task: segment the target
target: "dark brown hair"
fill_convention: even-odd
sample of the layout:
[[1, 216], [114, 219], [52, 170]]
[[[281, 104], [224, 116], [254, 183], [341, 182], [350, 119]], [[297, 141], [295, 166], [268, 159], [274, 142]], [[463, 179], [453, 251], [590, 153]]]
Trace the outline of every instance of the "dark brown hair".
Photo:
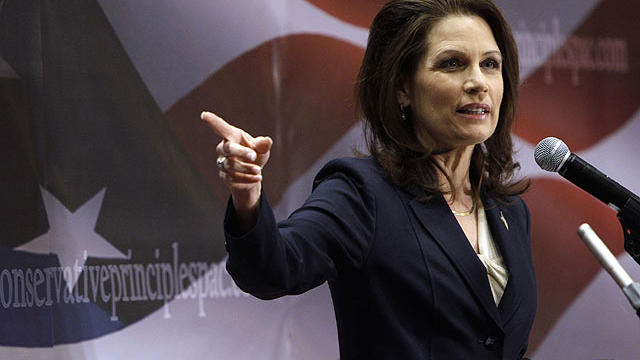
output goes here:
[[[427, 50], [426, 36], [434, 24], [450, 15], [475, 15], [485, 20], [490, 27], [503, 57], [502, 70], [504, 89], [497, 127], [489, 139], [474, 148], [471, 161], [470, 175], [474, 199], [478, 199], [481, 185], [499, 199], [504, 200], [509, 196], [519, 194], [526, 190], [528, 183], [513, 181], [514, 171], [520, 167], [513, 159], [513, 147], [510, 132], [515, 116], [519, 75], [517, 47], [509, 26], [498, 8], [489, 0], [394, 0], [386, 4], [375, 17], [371, 26], [367, 47], [358, 77], [357, 92], [358, 104], [365, 121], [365, 137], [369, 151], [378, 161], [391, 181], [399, 187], [417, 186], [424, 192], [427, 199], [441, 192], [437, 171], [443, 171], [432, 157], [434, 151], [417, 139], [412, 122], [402, 120], [396, 93], [404, 80], [412, 78], [419, 62]], [[449, 181], [452, 190], [454, 185]]]

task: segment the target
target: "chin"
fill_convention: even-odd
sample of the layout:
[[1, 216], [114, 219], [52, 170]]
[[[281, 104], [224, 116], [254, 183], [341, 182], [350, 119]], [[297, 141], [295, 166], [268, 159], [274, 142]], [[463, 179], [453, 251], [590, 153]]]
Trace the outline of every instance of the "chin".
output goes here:
[[489, 139], [493, 133], [482, 133], [480, 134], [474, 134], [466, 137], [460, 142], [462, 146], [471, 146], [480, 144]]
[[495, 127], [490, 128], [492, 129], [483, 129], [472, 134], [469, 134], [469, 138], [471, 143], [476, 144], [482, 143], [487, 140], [493, 135], [495, 131]]

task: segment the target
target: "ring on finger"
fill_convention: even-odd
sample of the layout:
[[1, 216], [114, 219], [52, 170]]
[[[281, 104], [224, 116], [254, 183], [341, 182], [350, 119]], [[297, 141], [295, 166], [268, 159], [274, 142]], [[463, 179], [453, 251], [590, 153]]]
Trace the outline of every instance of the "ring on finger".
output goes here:
[[224, 156], [219, 156], [217, 159], [217, 167], [220, 169], [222, 169], [227, 158]]

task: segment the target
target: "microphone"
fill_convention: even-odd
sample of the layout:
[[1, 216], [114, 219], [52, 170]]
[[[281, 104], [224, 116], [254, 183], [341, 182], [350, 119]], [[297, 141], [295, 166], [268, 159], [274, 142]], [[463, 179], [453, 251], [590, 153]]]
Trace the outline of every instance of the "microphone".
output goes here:
[[618, 212], [623, 209], [630, 199], [635, 200], [637, 204], [640, 204], [640, 198], [622, 186], [576, 155], [570, 152], [566, 144], [561, 140], [554, 137], [547, 137], [538, 143], [535, 149], [534, 156], [536, 162], [542, 169], [553, 172], [557, 172], [572, 183], [589, 193], [609, 206]]
[[589, 224], [584, 223], [578, 227], [578, 234], [593, 254], [622, 290], [628, 300], [640, 316], [640, 284], [634, 282], [605, 244], [602, 241]]

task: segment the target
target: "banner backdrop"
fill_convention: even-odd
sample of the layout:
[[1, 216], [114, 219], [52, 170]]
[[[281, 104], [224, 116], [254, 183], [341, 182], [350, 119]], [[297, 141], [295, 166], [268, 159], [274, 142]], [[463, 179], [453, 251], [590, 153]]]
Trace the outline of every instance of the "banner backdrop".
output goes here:
[[[216, 175], [215, 146], [219, 140], [198, 118], [203, 109], [211, 110], [254, 135], [269, 135], [275, 140], [271, 160], [264, 172], [264, 186], [279, 218], [284, 218], [308, 196], [314, 174], [329, 159], [363, 150], [361, 124], [354, 107], [353, 87], [366, 42], [369, 24], [383, 1], [371, 0], [64, 0], [0, 0], [0, 359], [338, 359], [336, 325], [326, 284], [303, 295], [262, 302], [240, 291], [226, 272], [222, 220], [228, 194]], [[497, 1], [511, 24], [519, 46], [521, 65], [521, 96], [514, 134], [522, 176], [532, 179], [532, 189], [524, 197], [532, 212], [534, 258], [539, 286], [539, 307], [527, 354], [534, 359], [638, 359], [640, 322], [621, 292], [575, 235], [579, 224], [589, 222], [636, 280], [640, 280], [640, 267], [623, 252], [623, 234], [613, 211], [553, 173], [542, 172], [533, 161], [533, 147], [545, 136], [561, 137], [572, 150], [635, 193], [640, 193], [639, 150], [640, 36], [637, 31], [638, 2], [609, 0], [535, 1]]]

